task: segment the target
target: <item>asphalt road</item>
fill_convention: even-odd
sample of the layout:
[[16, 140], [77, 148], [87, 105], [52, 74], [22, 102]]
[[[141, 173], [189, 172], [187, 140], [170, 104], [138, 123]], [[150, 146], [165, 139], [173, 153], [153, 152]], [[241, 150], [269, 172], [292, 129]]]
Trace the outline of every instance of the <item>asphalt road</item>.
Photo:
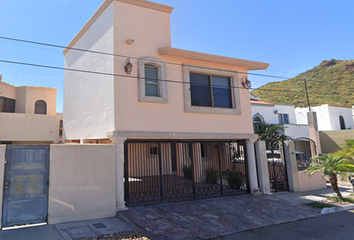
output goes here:
[[218, 239], [229, 240], [239, 239], [242, 240], [313, 240], [345, 240], [354, 239], [354, 209], [349, 211], [344, 211], [316, 217], [278, 225], [251, 230], [228, 236]]

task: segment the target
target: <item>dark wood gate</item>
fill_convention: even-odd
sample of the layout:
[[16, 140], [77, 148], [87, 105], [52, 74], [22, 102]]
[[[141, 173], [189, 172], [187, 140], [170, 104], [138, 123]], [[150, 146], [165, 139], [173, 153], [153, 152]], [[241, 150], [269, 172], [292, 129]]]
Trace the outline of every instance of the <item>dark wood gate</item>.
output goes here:
[[4, 188], [2, 220], [2, 227], [9, 227], [19, 225], [23, 225], [41, 223], [47, 222], [48, 204], [48, 187], [49, 151], [49, 146], [8, 146], [6, 152], [6, 159], [4, 179]]
[[128, 140], [125, 144], [125, 199], [128, 206], [174, 201], [188, 200], [248, 193], [247, 160], [245, 150], [245, 141], [192, 141], [186, 140], [174, 141], [150, 141]]
[[289, 191], [288, 179], [285, 159], [284, 154], [283, 142], [279, 142], [275, 148], [267, 150], [267, 157], [269, 174], [270, 182], [270, 187], [272, 192], [285, 191]]

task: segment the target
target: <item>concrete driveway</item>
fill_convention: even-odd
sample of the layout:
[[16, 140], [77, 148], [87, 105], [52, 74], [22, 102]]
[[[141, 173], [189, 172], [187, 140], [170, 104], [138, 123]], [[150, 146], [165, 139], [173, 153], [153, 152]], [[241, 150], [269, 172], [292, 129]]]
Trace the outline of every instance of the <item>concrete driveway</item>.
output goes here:
[[119, 217], [132, 224], [138, 227], [141, 231], [152, 239], [206, 239], [229, 235], [248, 230], [277, 224], [290, 222], [320, 215], [319, 210], [309, 207], [301, 205], [293, 205], [289, 202], [269, 195], [240, 195], [226, 197], [205, 199], [193, 201], [177, 202], [135, 207], [123, 212], [119, 212]]

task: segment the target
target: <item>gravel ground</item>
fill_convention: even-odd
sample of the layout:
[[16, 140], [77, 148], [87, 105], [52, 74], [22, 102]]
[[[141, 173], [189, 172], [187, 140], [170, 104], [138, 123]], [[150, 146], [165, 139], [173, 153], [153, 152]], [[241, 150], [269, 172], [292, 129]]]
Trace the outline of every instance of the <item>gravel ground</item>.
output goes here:
[[124, 232], [106, 235], [97, 236], [95, 237], [85, 238], [75, 239], [78, 240], [102, 240], [100, 239], [109, 240], [151, 240], [144, 235], [144, 234], [139, 231], [134, 231], [132, 232]]

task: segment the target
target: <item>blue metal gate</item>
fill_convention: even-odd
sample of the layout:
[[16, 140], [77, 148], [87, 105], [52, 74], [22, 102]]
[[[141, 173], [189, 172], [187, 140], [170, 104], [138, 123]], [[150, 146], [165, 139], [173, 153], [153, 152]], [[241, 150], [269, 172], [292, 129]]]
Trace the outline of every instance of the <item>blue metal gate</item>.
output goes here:
[[4, 196], [3, 201], [2, 227], [7, 227], [30, 224], [43, 223], [47, 222], [48, 206], [48, 185], [49, 153], [49, 146], [8, 146], [6, 152], [6, 158], [3, 193]]

